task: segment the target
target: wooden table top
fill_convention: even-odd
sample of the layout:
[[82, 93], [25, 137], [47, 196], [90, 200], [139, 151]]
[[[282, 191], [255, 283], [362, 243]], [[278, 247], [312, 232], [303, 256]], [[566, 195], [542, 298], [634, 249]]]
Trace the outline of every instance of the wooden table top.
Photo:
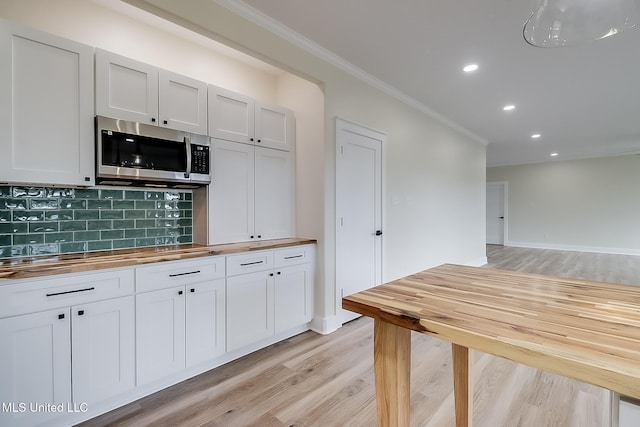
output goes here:
[[445, 264], [386, 284], [345, 297], [342, 301], [343, 308], [460, 345], [605, 388], [640, 399], [640, 287], [521, 273], [492, 269]]
[[226, 255], [237, 253], [317, 243], [315, 239], [297, 238], [286, 238], [238, 243], [211, 245], [186, 244], [171, 246], [145, 247], [128, 249], [68, 254], [23, 258], [16, 258], [0, 260], [0, 285], [5, 280], [41, 277], [54, 274], [74, 273], [81, 272], [140, 265], [157, 262], [182, 260], [207, 256]]

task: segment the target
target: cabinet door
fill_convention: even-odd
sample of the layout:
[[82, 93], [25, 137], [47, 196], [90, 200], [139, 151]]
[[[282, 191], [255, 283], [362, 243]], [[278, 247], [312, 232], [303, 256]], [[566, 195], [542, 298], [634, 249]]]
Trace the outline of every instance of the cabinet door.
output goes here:
[[197, 80], [164, 70], [159, 70], [159, 126], [200, 134], [207, 135], [207, 84]]
[[141, 385], [180, 371], [185, 368], [185, 302], [184, 287], [180, 286], [136, 295], [136, 362], [137, 384]]
[[302, 264], [299, 265], [277, 269], [275, 274], [275, 332], [278, 333], [294, 327], [299, 326], [311, 321], [313, 314], [313, 271], [312, 264]]
[[226, 296], [227, 300], [227, 318], [226, 327], [227, 351], [233, 351], [274, 335], [274, 283], [273, 272], [260, 272], [227, 278]]
[[255, 115], [254, 102], [252, 98], [225, 89], [210, 85], [208, 97], [209, 135], [215, 138], [244, 143], [254, 143], [254, 119]]
[[0, 19], [0, 150], [0, 182], [23, 183], [47, 183], [53, 185], [94, 185], [94, 165], [93, 48], [65, 39], [19, 26]]
[[93, 403], [129, 390], [135, 387], [135, 339], [134, 296], [129, 296], [76, 306], [71, 309], [73, 322], [72, 335], [72, 349], [73, 401], [77, 403]]
[[213, 359], [225, 353], [225, 279], [220, 279], [212, 281], [188, 285], [186, 291], [186, 366], [192, 366]]
[[23, 425], [35, 425], [58, 414], [45, 411], [31, 411], [29, 404], [34, 403], [67, 405], [71, 400], [71, 367], [70, 310], [66, 308], [1, 319], [0, 323], [0, 383], [0, 402], [13, 406], [0, 411], [0, 425], [6, 426]]
[[209, 244], [249, 241], [254, 237], [254, 147], [246, 144], [242, 144], [220, 140], [212, 140], [212, 181], [208, 188], [209, 194]]
[[263, 239], [272, 239], [293, 237], [295, 233], [294, 176], [294, 167], [291, 152], [256, 147], [255, 155], [255, 234]]
[[268, 105], [256, 101], [255, 106], [255, 134], [256, 144], [264, 147], [290, 151], [293, 149], [295, 142], [295, 119], [293, 113], [289, 110], [283, 107]]
[[102, 116], [148, 124], [157, 124], [158, 118], [158, 70], [153, 66], [97, 48], [96, 53], [96, 114]]

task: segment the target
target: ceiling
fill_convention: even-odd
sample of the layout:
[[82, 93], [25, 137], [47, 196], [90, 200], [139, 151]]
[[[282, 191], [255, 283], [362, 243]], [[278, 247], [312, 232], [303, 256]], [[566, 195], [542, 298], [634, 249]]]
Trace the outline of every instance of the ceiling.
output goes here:
[[[640, 30], [634, 29], [609, 38], [572, 47], [552, 48], [535, 48], [525, 42], [522, 35], [523, 24], [533, 11], [536, 0], [455, 0], [246, 0], [217, 2], [240, 4], [253, 15], [277, 22], [292, 39], [318, 45], [318, 49], [328, 51], [382, 83], [389, 86], [488, 143], [487, 150], [487, 166], [508, 165], [634, 153], [640, 153]], [[472, 73], [463, 73], [463, 66], [478, 63], [479, 69]], [[502, 108], [509, 103], [515, 105], [514, 111], [506, 112]], [[540, 138], [532, 139], [532, 134], [540, 134]]]

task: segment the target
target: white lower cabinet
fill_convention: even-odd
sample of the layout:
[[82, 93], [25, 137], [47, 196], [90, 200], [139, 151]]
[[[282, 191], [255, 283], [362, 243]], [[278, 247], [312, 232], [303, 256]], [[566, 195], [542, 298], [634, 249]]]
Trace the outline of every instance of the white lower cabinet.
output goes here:
[[[72, 412], [135, 388], [134, 321], [133, 295], [103, 301], [82, 303], [78, 305], [0, 319], [0, 391], [0, 401], [4, 405], [0, 411], [0, 425], [25, 426], [35, 425], [60, 416], [58, 408], [65, 412]], [[47, 294], [64, 304], [66, 298], [81, 298], [72, 290], [68, 293], [50, 292]], [[99, 292], [99, 282], [86, 282], [93, 277], [89, 274], [81, 286], [93, 285]], [[30, 284], [20, 284], [26, 290]], [[55, 279], [54, 284], [58, 284], [61, 280]]]
[[313, 265], [308, 263], [299, 265], [287, 267], [283, 267], [276, 270], [275, 281], [275, 294], [274, 298], [275, 306], [275, 334], [311, 321], [313, 316], [313, 309], [312, 305], [313, 297]]
[[0, 426], [22, 426], [39, 424], [56, 415], [42, 411], [34, 411], [30, 405], [40, 403], [60, 404], [67, 405], [71, 400], [71, 372], [70, 309], [67, 308], [1, 319], [0, 320], [0, 358], [2, 362], [0, 368], [0, 401], [3, 406], [0, 412]]
[[264, 271], [227, 278], [227, 351], [233, 351], [268, 337], [274, 335], [274, 280], [273, 273]]
[[182, 371], [186, 368], [211, 360], [225, 353], [225, 300], [224, 257], [213, 257], [194, 260], [161, 263], [136, 269], [136, 289], [140, 292], [136, 296], [136, 329], [137, 379], [138, 385], [149, 383]]
[[134, 296], [129, 296], [97, 302], [71, 308], [72, 324], [72, 338], [71, 342], [73, 391], [73, 402], [78, 404], [101, 401], [131, 389], [135, 387], [135, 367]]
[[234, 351], [253, 344], [311, 321], [313, 314], [313, 305], [314, 245], [304, 245], [284, 249], [263, 251], [227, 256], [227, 281], [226, 285], [227, 301], [227, 351]]
[[[171, 384], [307, 329], [313, 310], [314, 245], [302, 245], [234, 254], [156, 263], [129, 269], [111, 269], [93, 273], [68, 274], [32, 280], [11, 280], [0, 285], [0, 426], [26, 426], [72, 424], [114, 407], [114, 402], [132, 401], [145, 395], [155, 388]], [[76, 413], [88, 409], [89, 413]]]
[[144, 384], [182, 370], [185, 366], [185, 319], [184, 286], [166, 289], [136, 295], [136, 327], [137, 337], [136, 344], [137, 366], [137, 384]]

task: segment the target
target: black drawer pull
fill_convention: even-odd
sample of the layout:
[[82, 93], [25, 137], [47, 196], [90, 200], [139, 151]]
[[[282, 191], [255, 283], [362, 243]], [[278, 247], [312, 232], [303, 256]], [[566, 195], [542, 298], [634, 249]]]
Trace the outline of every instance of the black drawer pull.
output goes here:
[[69, 294], [83, 292], [94, 290], [95, 290], [95, 287], [91, 287], [89, 288], [81, 289], [77, 290], [67, 291], [63, 292], [51, 293], [46, 294], [47, 297]]
[[79, 310], [78, 312], [78, 316], [80, 316], [84, 315], [85, 311], [84, 313], [84, 310]]
[[195, 270], [197, 271], [185, 272], [186, 273], [169, 274], [169, 277], [177, 277], [187, 275], [196, 274], [202, 272], [199, 270]]
[[285, 260], [293, 259], [297, 258], [301, 258], [304, 256], [301, 254], [299, 255], [284, 257]]
[[254, 261], [256, 262], [242, 263], [239, 265], [243, 267], [246, 266], [254, 265], [258, 264], [261, 264], [265, 261]]
[[65, 318], [65, 314], [59, 314], [58, 317], [58, 319], [63, 319]]

